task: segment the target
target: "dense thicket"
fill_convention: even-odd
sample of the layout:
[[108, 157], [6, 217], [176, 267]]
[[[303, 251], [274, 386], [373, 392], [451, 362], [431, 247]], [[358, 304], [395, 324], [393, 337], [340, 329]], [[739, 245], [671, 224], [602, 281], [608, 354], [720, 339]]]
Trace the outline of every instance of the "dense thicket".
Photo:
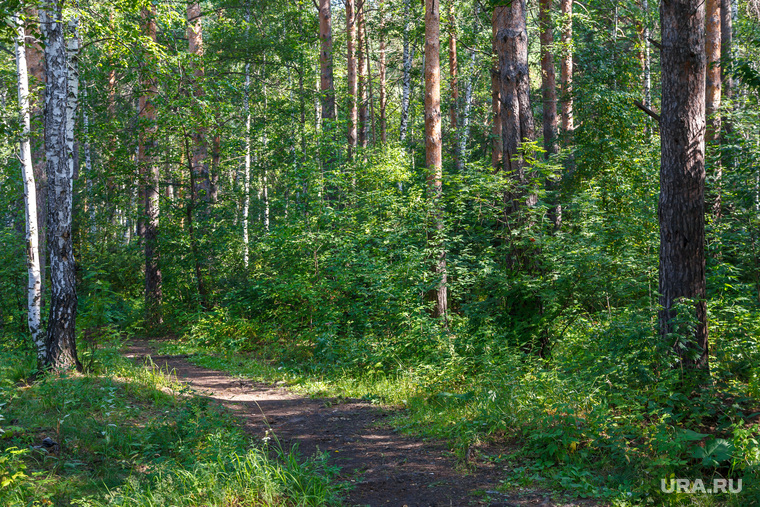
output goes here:
[[[604, 478], [574, 477], [578, 492], [615, 497], [617, 491], [656, 495], [660, 477], [701, 474], [757, 478], [760, 314], [760, 71], [760, 25], [755, 4], [722, 2], [734, 11], [711, 22], [731, 26], [729, 51], [712, 50], [713, 80], [723, 80], [723, 99], [714, 100], [704, 161], [706, 206], [690, 210], [704, 219], [704, 287], [669, 298], [660, 320], [660, 134], [679, 120], [663, 104], [662, 86], [677, 86], [661, 76], [660, 46], [673, 42], [653, 5], [592, 0], [583, 4], [540, 2], [426, 2], [440, 14], [440, 50], [453, 52], [440, 60], [441, 159], [431, 161], [426, 121], [426, 46], [425, 9], [419, 2], [352, 0], [337, 2], [212, 0], [189, 4], [89, 0], [65, 5], [64, 18], [79, 15], [79, 105], [76, 130], [73, 237], [81, 339], [108, 327], [150, 334], [178, 334], [205, 345], [255, 351], [284, 364], [328, 376], [412, 378], [422, 399], [446, 404], [451, 419], [445, 433], [475, 440], [485, 435], [521, 435], [528, 451], [550, 466], [588, 464], [603, 456]], [[2, 130], [0, 182], [0, 332], [8, 343], [32, 347], [27, 325], [23, 190], [16, 153], [20, 136], [14, 60], [5, 52], [0, 62]], [[42, 158], [42, 83], [32, 74], [32, 149], [37, 165]], [[3, 16], [20, 11], [26, 18], [30, 61], [42, 34], [30, 6], [9, 6]], [[710, 359], [709, 379], [680, 367]], [[703, 37], [702, 21], [689, 27]], [[744, 479], [750, 495], [760, 489]], [[533, 117], [550, 123], [533, 128]]]

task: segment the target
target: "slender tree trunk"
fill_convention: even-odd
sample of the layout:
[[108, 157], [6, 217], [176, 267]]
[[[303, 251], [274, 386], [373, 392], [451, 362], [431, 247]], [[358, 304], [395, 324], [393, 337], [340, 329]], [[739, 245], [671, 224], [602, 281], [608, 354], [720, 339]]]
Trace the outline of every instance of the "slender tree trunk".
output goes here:
[[387, 105], [386, 86], [386, 46], [384, 28], [385, 30], [385, 22], [384, 1], [380, 0], [379, 4], [380, 14], [380, 36], [379, 45], [380, 49], [379, 60], [379, 84], [380, 88], [379, 92], [380, 108], [380, 138], [383, 145], [387, 143], [387, 128], [386, 109]]
[[333, 72], [332, 38], [331, 21], [331, 11], [330, 0], [319, 0], [319, 21], [321, 48], [320, 55], [320, 88], [322, 104], [322, 118], [326, 120], [332, 120], [336, 118]]
[[[158, 230], [159, 224], [159, 190], [160, 168], [154, 159], [156, 148], [156, 113], [153, 101], [157, 93], [157, 85], [155, 75], [154, 62], [147, 62], [141, 77], [143, 92], [139, 100], [139, 111], [142, 127], [138, 150], [138, 161], [141, 178], [140, 184], [144, 201], [145, 295], [145, 317], [148, 328], [162, 324], [161, 304], [162, 300], [162, 275], [159, 265]], [[151, 40], [156, 41], [156, 26], [154, 14], [151, 7], [142, 10], [143, 31]]]
[[194, 209], [197, 203], [196, 198], [198, 194], [196, 187], [195, 174], [192, 164], [192, 152], [190, 144], [190, 139], [186, 132], [185, 137], [185, 149], [188, 166], [190, 185], [189, 200], [186, 209], [186, 221], [188, 228], [188, 232], [193, 261], [197, 287], [201, 308], [208, 310], [211, 308], [201, 265], [200, 254], [194, 220]]
[[558, 153], [557, 136], [557, 104], [555, 71], [553, 53], [553, 30], [551, 18], [551, 0], [539, 0], [539, 7], [540, 38], [541, 50], [542, 85], [543, 105], [543, 127], [544, 147], [547, 156]]
[[573, 25], [572, 16], [573, 0], [560, 0], [560, 4], [563, 26], [561, 38], [562, 50], [560, 81], [561, 130], [565, 136], [571, 135], [574, 129], [573, 120], [573, 98], [572, 91], [573, 69]]
[[[476, 74], [475, 70], [476, 58], [474, 48], [469, 51], [470, 63], [470, 68], [469, 77], [465, 86], [465, 92], [464, 107], [462, 117], [462, 132], [459, 138], [460, 145], [459, 150], [460, 157], [459, 161], [460, 167], [457, 168], [461, 170], [463, 161], [467, 155], [467, 144], [469, 136], [470, 118], [470, 113], [472, 105], [473, 91], [476, 79]], [[473, 32], [477, 32], [477, 19], [479, 14], [478, 3], [474, 1], [473, 12], [474, 10]]]
[[[36, 190], [39, 243], [39, 258], [41, 278], [41, 312], [45, 307], [45, 294], [47, 251], [46, 217], [48, 213], [47, 197], [47, 179], [45, 153], [44, 128], [30, 131], [31, 156], [33, 165]], [[36, 41], [26, 45], [27, 75], [30, 79], [29, 88], [29, 103], [31, 120], [40, 119], [40, 123], [44, 123], [43, 114], [45, 99], [45, 84], [46, 76], [44, 51], [40, 44]], [[27, 11], [27, 19], [34, 19], [40, 17], [36, 7], [30, 7]], [[27, 28], [26, 32], [27, 38], [34, 38], [37, 33]]]
[[269, 193], [268, 170], [267, 165], [269, 157], [268, 152], [268, 134], [266, 127], [268, 123], [267, 119], [268, 111], [268, 96], [266, 82], [266, 56], [261, 67], [261, 78], [263, 85], [263, 96], [264, 100], [263, 109], [263, 122], [264, 126], [262, 138], [261, 166], [262, 168], [262, 186], [264, 210], [264, 230], [268, 233], [270, 229], [270, 206]]
[[458, 129], [458, 106], [459, 98], [458, 75], [457, 40], [457, 29], [453, 1], [449, 0], [448, 10], [449, 22], [449, 58], [450, 90], [451, 98], [449, 114], [450, 120], [450, 124], [451, 140], [454, 147], [454, 161], [457, 168], [461, 167], [460, 160], [459, 145], [457, 137]]
[[[705, 111], [705, 79], [706, 63], [704, 33], [705, 9], [702, 0], [664, 0], [661, 4], [662, 36], [662, 68], [661, 161], [659, 206], [660, 242], [659, 286], [661, 309], [659, 313], [660, 332], [663, 340], [667, 340], [682, 357], [683, 364], [689, 367], [708, 369], [708, 333], [706, 315], [706, 296], [704, 228], [704, 193], [705, 177], [704, 154]], [[678, 343], [673, 343], [673, 334], [683, 334], [675, 325], [676, 310], [674, 306], [684, 297], [695, 301], [696, 325], [694, 336], [680, 336]], [[695, 340], [684, 349], [679, 346], [684, 344], [683, 339]]]
[[438, 279], [435, 295], [434, 316], [443, 318], [444, 325], [448, 328], [447, 315], [447, 284], [446, 253], [443, 238], [443, 221], [441, 216], [442, 178], [442, 149], [441, 126], [440, 85], [440, 19], [439, 0], [425, 0], [425, 124], [427, 179], [428, 190], [432, 198], [435, 217], [434, 231], [431, 235], [431, 242], [436, 251], [436, 258], [433, 268], [435, 275]]
[[74, 166], [73, 150], [69, 149], [68, 140], [73, 140], [73, 124], [67, 121], [67, 108], [76, 97], [70, 97], [68, 59], [74, 55], [67, 55], [62, 19], [62, 1], [48, 0], [42, 4], [39, 12], [41, 28], [45, 45], [46, 90], [45, 99], [45, 147], [47, 163], [48, 189], [48, 215], [47, 219], [48, 247], [50, 258], [51, 288], [50, 310], [47, 334], [47, 365], [56, 370], [65, 370], [74, 367], [81, 370], [76, 351], [75, 326], [77, 303], [72, 234], [72, 190]]
[[18, 100], [22, 130], [20, 144], [20, 158], [22, 165], [22, 174], [24, 187], [25, 223], [26, 236], [28, 281], [27, 286], [27, 320], [31, 338], [36, 350], [38, 367], [43, 368], [47, 362], [47, 349], [41, 321], [42, 279], [40, 261], [36, 190], [31, 151], [30, 135], [31, 130], [28, 77], [26, 57], [24, 24], [17, 14], [14, 18], [14, 23], [17, 29], [17, 35], [15, 47], [16, 57], [18, 89]]
[[358, 143], [361, 147], [366, 148], [367, 144], [368, 121], [367, 106], [367, 76], [366, 67], [368, 56], [366, 53], [364, 25], [364, 10], [362, 2], [358, 10], [357, 15], [358, 49], [357, 53], [358, 59], [358, 93], [357, 97], [358, 103]]
[[[721, 58], [723, 63], [721, 67], [722, 89], [725, 100], [730, 102], [733, 98], [734, 92], [733, 85], [731, 62], [733, 55], [733, 4], [732, 0], [721, 0]], [[723, 167], [731, 168], [733, 164], [731, 149], [725, 146], [730, 143], [723, 142], [724, 149], [721, 154], [721, 172]], [[731, 122], [728, 118], [721, 118], [722, 134], [724, 138], [729, 137], [733, 132], [733, 126]], [[722, 173], [715, 177], [722, 179]], [[717, 203], [721, 208], [721, 204]]]
[[357, 145], [357, 96], [358, 92], [357, 81], [357, 64], [355, 52], [356, 36], [356, 25], [355, 0], [346, 0], [346, 22], [347, 44], [347, 74], [349, 101], [348, 132], [348, 157], [350, 161]]
[[649, 26], [649, 21], [648, 0], [642, 0], [642, 9], [644, 14], [644, 18], [642, 33], [642, 43], [644, 54], [642, 59], [643, 67], [643, 102], [645, 106], [651, 108], [652, 104], [651, 95], [651, 61], [650, 40], [651, 36]]
[[367, 66], [367, 85], [369, 109], [370, 116], [369, 117], [369, 125], [371, 126], [372, 142], [373, 147], [376, 143], [377, 139], [375, 116], [374, 103], [373, 84], [370, 45], [369, 39], [367, 31], [366, 23], [363, 23]]
[[494, 7], [492, 18], [492, 57], [491, 80], [492, 110], [492, 166], [497, 172], [502, 164], [503, 151], [502, 134], [502, 114], [501, 91], [501, 84], [498, 66], [498, 54], [496, 46], [497, 40], [497, 34], [500, 25], [504, 20], [499, 18], [497, 14], [503, 8], [499, 7]]
[[211, 196], [210, 174], [208, 160], [208, 152], [207, 131], [199, 101], [204, 96], [203, 83], [205, 72], [201, 60], [204, 54], [202, 24], [202, 16], [199, 2], [191, 0], [187, 5], [187, 27], [188, 51], [194, 57], [193, 70], [193, 81], [192, 85], [194, 98], [199, 99], [195, 109], [196, 115], [196, 127], [193, 133], [192, 168], [195, 172], [196, 190], [196, 200], [209, 201]]
[[[705, 113], [707, 120], [705, 143], [720, 149], [718, 142], [721, 129], [719, 111], [721, 99], [721, 87], [722, 83], [721, 72], [721, 0], [705, 0], [705, 13], [706, 21], [705, 30], [706, 74], [705, 99]], [[721, 215], [721, 189], [722, 169], [719, 157], [716, 156], [713, 171], [715, 186], [710, 193], [712, 198], [712, 214], [715, 219], [719, 219]]]
[[[249, 265], [249, 225], [250, 203], [250, 184], [251, 162], [251, 122], [250, 99], [250, 63], [246, 62], [245, 67], [244, 100], [244, 109], [246, 118], [245, 137], [244, 183], [243, 220], [244, 267], [247, 269]], [[249, 40], [250, 30], [250, 5], [248, 4], [245, 12], [246, 28], [245, 33], [247, 42]]]
[[411, 72], [413, 55], [410, 51], [410, 39], [411, 23], [410, 0], [404, 0], [404, 19], [405, 23], [403, 37], [403, 67], [402, 90], [400, 129], [400, 138], [401, 142], [405, 141], [407, 136], [409, 112], [409, 104], [411, 88]]

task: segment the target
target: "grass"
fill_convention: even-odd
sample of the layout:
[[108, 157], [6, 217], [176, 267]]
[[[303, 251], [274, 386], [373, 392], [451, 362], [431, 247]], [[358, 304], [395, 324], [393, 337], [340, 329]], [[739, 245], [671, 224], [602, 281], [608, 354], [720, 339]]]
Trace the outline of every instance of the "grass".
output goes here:
[[[395, 411], [390, 421], [397, 429], [420, 436], [446, 439], [462, 461], [488, 461], [505, 470], [502, 490], [515, 492], [527, 487], [553, 490], [559, 496], [592, 498], [614, 505], [654, 504], [659, 505], [741, 506], [760, 504], [760, 431], [752, 414], [759, 401], [751, 395], [752, 383], [721, 384], [720, 362], [716, 362], [714, 386], [698, 390], [685, 387], [682, 371], [661, 367], [656, 341], [636, 316], [616, 315], [607, 321], [581, 322], [569, 328], [565, 348], [557, 348], [552, 364], [514, 351], [469, 358], [446, 352], [435, 358], [398, 361], [396, 370], [372, 371], [340, 366], [340, 361], [321, 362], [316, 358], [293, 357], [292, 350], [309, 348], [288, 342], [289, 349], [276, 342], [256, 343], [256, 354], [229, 347], [213, 348], [208, 337], [190, 336], [183, 340], [162, 343], [163, 353], [189, 353], [196, 364], [263, 382], [284, 381], [294, 390], [309, 396], [362, 398], [403, 410]], [[743, 478], [742, 494], [661, 493], [659, 479], [672, 477], [709, 482], [716, 478]]]
[[[312, 506], [337, 504], [341, 490], [332, 481], [335, 471], [322, 456], [306, 460], [299, 458], [297, 450], [283, 451], [276, 442], [250, 442], [227, 413], [202, 398], [191, 396], [169, 371], [161, 370], [153, 364], [135, 365], [119, 355], [117, 342], [110, 342], [94, 352], [93, 371], [86, 374], [45, 375], [38, 381], [31, 381], [33, 360], [24, 350], [0, 350], [0, 505], [9, 506], [98, 506], [113, 505], [136, 506], [259, 506]], [[52, 453], [40, 447], [47, 437], [56, 443]]]

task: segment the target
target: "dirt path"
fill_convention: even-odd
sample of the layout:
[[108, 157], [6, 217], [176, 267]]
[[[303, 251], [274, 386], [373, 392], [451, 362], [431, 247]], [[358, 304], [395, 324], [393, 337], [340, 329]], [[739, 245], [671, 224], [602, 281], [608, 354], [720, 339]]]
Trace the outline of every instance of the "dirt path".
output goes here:
[[341, 467], [340, 480], [349, 482], [355, 486], [348, 494], [346, 504], [352, 506], [462, 507], [480, 505], [495, 507], [527, 506], [531, 505], [556, 506], [546, 495], [536, 493], [507, 498], [495, 491], [504, 472], [486, 464], [479, 465], [474, 473], [466, 473], [457, 468], [455, 459], [444, 445], [437, 442], [418, 440], [395, 433], [383, 420], [390, 413], [368, 403], [357, 400], [311, 399], [291, 393], [282, 387], [253, 382], [224, 373], [195, 366], [180, 356], [158, 356], [146, 342], [131, 342], [124, 355], [141, 361], [150, 354], [157, 365], [175, 370], [178, 379], [186, 383], [198, 394], [216, 400], [242, 420], [246, 431], [254, 436], [265, 437], [270, 430], [286, 447], [297, 443], [301, 453], [307, 457], [318, 451], [330, 452], [331, 462]]

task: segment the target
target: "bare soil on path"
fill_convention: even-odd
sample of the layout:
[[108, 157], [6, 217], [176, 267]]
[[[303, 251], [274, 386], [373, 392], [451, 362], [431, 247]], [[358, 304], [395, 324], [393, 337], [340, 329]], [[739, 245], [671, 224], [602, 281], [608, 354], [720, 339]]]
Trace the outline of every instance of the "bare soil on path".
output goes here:
[[255, 437], [277, 437], [285, 450], [296, 444], [302, 456], [311, 456], [318, 452], [329, 452], [330, 463], [341, 467], [338, 479], [353, 486], [346, 496], [345, 504], [351, 506], [445, 507], [489, 506], [494, 507], [592, 505], [588, 502], [554, 503], [547, 492], [526, 492], [517, 496], [501, 494], [495, 491], [505, 472], [487, 461], [471, 463], [466, 471], [442, 442], [417, 439], [399, 434], [382, 421], [392, 413], [366, 401], [351, 399], [316, 399], [294, 394], [282, 386], [255, 382], [193, 365], [182, 356], [157, 355], [146, 341], [132, 341], [126, 348], [125, 355], [142, 363], [149, 355], [156, 365], [174, 371], [178, 380], [188, 385], [196, 394], [216, 401], [231, 412], [241, 423], [245, 431]]

